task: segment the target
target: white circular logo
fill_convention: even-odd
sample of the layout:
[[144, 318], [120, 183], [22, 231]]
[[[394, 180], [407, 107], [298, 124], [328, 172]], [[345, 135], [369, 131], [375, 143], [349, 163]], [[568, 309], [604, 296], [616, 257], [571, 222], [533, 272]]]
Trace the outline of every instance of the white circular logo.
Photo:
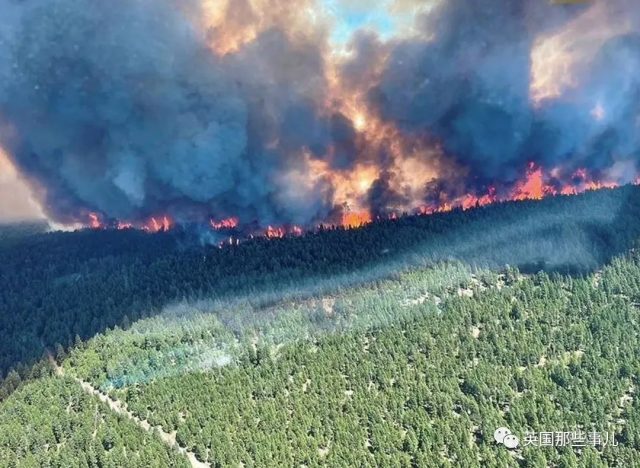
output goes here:
[[504, 438], [503, 442], [505, 446], [509, 449], [514, 449], [518, 447], [519, 445], [519, 438], [513, 434], [509, 434]]
[[503, 444], [504, 442], [505, 437], [511, 434], [511, 432], [508, 428], [502, 427], [500, 427], [495, 431], [494, 436], [495, 441], [499, 444]]

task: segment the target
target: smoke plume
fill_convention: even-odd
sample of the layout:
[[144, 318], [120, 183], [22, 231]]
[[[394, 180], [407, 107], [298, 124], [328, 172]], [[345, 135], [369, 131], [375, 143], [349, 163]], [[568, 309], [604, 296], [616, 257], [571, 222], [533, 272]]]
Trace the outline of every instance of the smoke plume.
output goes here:
[[91, 216], [105, 220], [141, 223], [158, 216], [185, 223], [227, 220], [221, 225], [266, 226], [310, 226], [323, 222], [352, 224], [404, 211], [431, 211], [513, 198], [531, 198], [635, 181], [640, 147], [640, 13], [632, 0], [559, 6], [539, 0], [460, 0], [381, 2], [379, 6], [393, 23], [412, 26], [392, 31], [371, 22], [346, 28], [336, 3], [348, 9], [363, 8], [358, 2], [259, 0], [113, 0], [105, 3], [86, 0], [0, 0], [4, 19], [0, 31], [0, 144], [22, 176], [29, 182], [47, 214], [58, 222], [89, 222]]

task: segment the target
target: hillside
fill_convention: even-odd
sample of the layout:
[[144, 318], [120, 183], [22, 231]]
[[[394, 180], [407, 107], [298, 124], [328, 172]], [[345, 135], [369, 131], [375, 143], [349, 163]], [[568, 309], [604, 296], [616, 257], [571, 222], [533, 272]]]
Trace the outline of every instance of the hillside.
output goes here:
[[456, 211], [428, 216], [411, 216], [375, 223], [360, 229], [324, 228], [300, 237], [270, 240], [258, 238], [235, 247], [220, 248], [201, 244], [198, 232], [179, 230], [151, 235], [138, 231], [86, 231], [29, 235], [18, 241], [0, 243], [0, 307], [8, 313], [0, 314], [0, 377], [15, 368], [23, 377], [48, 348], [71, 347], [76, 340], [85, 340], [109, 328], [123, 326], [156, 314], [167, 304], [182, 300], [230, 298], [248, 295], [276, 301], [284, 294], [306, 294], [321, 286], [329, 289], [385, 277], [404, 269], [453, 258], [471, 266], [498, 268], [508, 264], [527, 272], [550, 271], [581, 273], [592, 271], [632, 246], [640, 234], [640, 187], [629, 186], [618, 189], [590, 192], [577, 196], [552, 197], [541, 201], [512, 202], [466, 211]]
[[[13, 313], [2, 315], [5, 368], [21, 365], [4, 380], [0, 416], [0, 466], [106, 465], [149, 466], [151, 460], [163, 460], [160, 466], [180, 466], [191, 463], [213, 466], [494, 466], [630, 466], [640, 458], [640, 440], [638, 408], [640, 260], [633, 247], [640, 233], [637, 186], [571, 196], [377, 223], [360, 230], [326, 229], [300, 237], [277, 240], [260, 239], [222, 249], [191, 244], [188, 231], [149, 235], [133, 231], [91, 231], [31, 235], [0, 249], [4, 306]], [[573, 448], [524, 447], [511, 451], [493, 442], [493, 430], [506, 425], [524, 441], [526, 432], [593, 430], [610, 433], [618, 446]], [[47, 359], [38, 360], [47, 347], [62, 369], [57, 374]]]
[[[631, 466], [640, 456], [640, 409], [636, 395], [640, 366], [638, 304], [640, 300], [640, 258], [634, 253], [614, 261], [600, 272], [581, 278], [542, 274], [526, 277], [511, 269], [500, 274], [470, 270], [461, 265], [444, 264], [428, 270], [417, 269], [392, 279], [303, 300], [292, 300], [253, 310], [228, 304], [245, 321], [241, 324], [222, 312], [198, 313], [198, 307], [179, 307], [132, 325], [127, 331], [117, 329], [97, 336], [60, 359], [66, 374], [79, 380], [46, 377], [28, 384], [0, 404], [1, 465], [28, 460], [33, 443], [48, 444], [38, 459], [78, 462], [83, 453], [64, 450], [77, 439], [85, 440], [96, 457], [119, 458], [124, 441], [135, 451], [136, 443], [122, 435], [136, 429], [124, 421], [112, 429], [113, 445], [108, 432], [92, 432], [93, 413], [72, 413], [80, 422], [60, 425], [60, 416], [79, 396], [81, 381], [101, 391], [151, 426], [159, 426], [209, 466], [514, 466]], [[504, 425], [522, 438], [526, 432], [593, 430], [615, 434], [616, 446], [575, 448], [523, 447], [513, 452], [492, 442], [493, 430]], [[44, 397], [54, 410], [37, 411]], [[17, 425], [13, 415], [19, 407], [24, 423]], [[146, 449], [162, 452], [155, 444]]]

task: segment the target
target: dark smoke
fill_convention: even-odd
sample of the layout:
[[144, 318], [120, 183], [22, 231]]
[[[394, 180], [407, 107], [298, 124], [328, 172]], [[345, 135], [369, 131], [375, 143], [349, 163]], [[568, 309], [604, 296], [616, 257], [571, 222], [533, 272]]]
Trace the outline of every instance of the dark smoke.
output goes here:
[[[529, 96], [531, 69], [530, 52], [541, 35], [566, 26], [592, 4], [561, 6], [538, 0], [446, 0], [419, 21], [420, 37], [399, 42], [394, 47], [379, 84], [369, 91], [369, 99], [385, 119], [399, 124], [407, 133], [435, 135], [442, 143], [446, 152], [474, 175], [478, 184], [512, 182], [532, 160], [547, 168], [561, 165], [603, 170], [616, 165], [631, 168], [634, 174], [640, 146], [638, 123], [640, 116], [640, 22], [637, 2], [630, 0], [603, 2], [602, 8], [615, 28], [629, 22], [634, 32], [608, 39], [577, 78], [578, 86], [559, 98], [535, 107]], [[606, 118], [597, 122], [590, 113], [599, 101], [605, 106]], [[371, 55], [370, 46], [362, 52]], [[594, 32], [582, 30], [582, 35]]]
[[368, 193], [368, 203], [370, 207], [373, 218], [385, 218], [393, 214], [402, 213], [403, 207], [407, 206], [408, 200], [396, 191], [391, 185], [390, 180], [394, 175], [385, 171], [380, 176], [373, 184]]
[[[225, 35], [225, 30], [200, 31], [193, 23], [200, 13], [197, 0], [0, 0], [0, 144], [7, 150], [22, 173], [36, 186], [48, 213], [59, 221], [85, 220], [91, 210], [113, 219], [138, 220], [164, 213], [179, 221], [190, 222], [236, 216], [246, 225], [316, 224], [336, 215], [333, 185], [326, 177], [308, 178], [309, 166], [303, 156], [326, 160], [330, 169], [348, 172], [359, 161], [376, 161], [382, 173], [367, 195], [373, 215], [397, 211], [408, 201], [396, 172], [388, 150], [368, 147], [349, 120], [327, 104], [330, 88], [327, 78], [326, 42], [295, 37], [274, 24], [235, 52], [222, 56], [212, 53], [206, 41]], [[366, 96], [366, 102], [386, 122], [392, 124], [409, 141], [435, 141], [460, 171], [446, 172], [424, 188], [426, 204], [447, 202], [473, 189], [484, 190], [490, 185], [509, 187], [532, 161], [546, 168], [562, 167], [569, 173], [582, 166], [625, 183], [634, 178], [640, 149], [640, 16], [635, 0], [617, 0], [600, 4], [606, 27], [626, 26], [606, 39], [578, 70], [577, 85], [536, 106], [531, 100], [531, 52], [539, 38], [564, 29], [592, 5], [554, 5], [542, 0], [444, 0], [415, 20], [418, 34], [385, 42], [373, 32], [357, 32], [352, 43], [352, 58], [339, 69], [344, 92]], [[233, 3], [226, 16], [239, 30], [250, 26], [257, 13], [244, 1]], [[604, 117], [594, 120], [592, 109], [601, 102]], [[591, 43], [586, 39], [571, 51], [578, 54]], [[433, 166], [448, 167], [434, 157]]]
[[343, 168], [351, 163], [350, 123], [318, 115], [319, 102], [326, 90], [323, 58], [317, 45], [292, 42], [278, 30], [267, 31], [238, 53], [217, 59], [186, 16], [198, 8], [195, 2], [164, 0], [116, 0], [102, 3], [88, 0], [26, 1], [16, 12], [11, 29], [6, 28], [2, 46], [0, 114], [4, 120], [2, 142], [25, 174], [46, 190], [45, 207], [57, 219], [70, 220], [83, 210], [96, 211], [117, 219], [136, 219], [167, 212], [177, 217], [238, 216], [245, 222], [306, 224], [325, 218], [331, 209], [331, 187], [319, 181], [316, 186], [286, 190], [288, 172], [295, 170], [301, 149], [309, 148], [314, 157], [323, 157], [330, 140], [343, 141], [335, 163]]

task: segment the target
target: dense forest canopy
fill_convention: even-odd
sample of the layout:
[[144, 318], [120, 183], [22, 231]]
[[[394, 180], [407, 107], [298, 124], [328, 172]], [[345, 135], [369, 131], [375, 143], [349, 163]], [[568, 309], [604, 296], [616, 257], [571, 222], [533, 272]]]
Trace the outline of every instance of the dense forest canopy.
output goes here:
[[[633, 250], [591, 274], [576, 277], [560, 273], [526, 275], [511, 267], [496, 273], [451, 261], [408, 270], [389, 278], [268, 304], [225, 303], [229, 308], [177, 308], [98, 335], [67, 352], [59, 350], [58, 359], [67, 376], [56, 376], [51, 366], [39, 366], [37, 374], [0, 404], [0, 465], [122, 466], [126, 452], [128, 466], [144, 466], [152, 460], [162, 460], [163, 466], [183, 466], [178, 453], [158, 444], [159, 434], [141, 432], [135, 425], [110, 413], [98, 400], [81, 392], [87, 385], [123, 405], [137, 418], [175, 437], [176, 444], [210, 466], [466, 466], [578, 467], [633, 466], [640, 456], [639, 353], [640, 256]], [[496, 427], [508, 427], [523, 439], [527, 432], [593, 430], [611, 437], [607, 445], [576, 447], [522, 446], [512, 452], [492, 440]]]
[[509, 264], [527, 271], [547, 270], [580, 273], [591, 271], [630, 247], [640, 234], [640, 187], [628, 186], [619, 189], [590, 192], [574, 197], [554, 197], [540, 201], [513, 202], [466, 211], [459, 210], [428, 216], [408, 216], [395, 220], [381, 221], [356, 230], [328, 227], [297, 237], [274, 239], [257, 238], [233, 247], [203, 246], [192, 231], [179, 229], [150, 235], [141, 231], [87, 230], [70, 233], [58, 232], [26, 235], [16, 242], [15, 236], [0, 236], [0, 296], [0, 364], [0, 375], [5, 375], [12, 368], [24, 373], [30, 363], [40, 358], [46, 348], [69, 347], [77, 339], [84, 340], [115, 325], [123, 326], [158, 312], [168, 303], [185, 299], [232, 297], [245, 294], [269, 293], [276, 298], [281, 290], [295, 288], [305, 279], [312, 283], [319, 279], [351, 274], [354, 281], [383, 277], [406, 267], [455, 258], [469, 265], [495, 267]]
[[[202, 245], [194, 231], [179, 229], [153, 234], [132, 230], [86, 230], [70, 233], [44, 233], [37, 227], [5, 227], [0, 246], [0, 354], [4, 379], [0, 388], [0, 466], [181, 466], [200, 462], [210, 466], [344, 466], [631, 466], [640, 456], [638, 405], [640, 262], [635, 246], [640, 233], [640, 187], [631, 186], [570, 197], [560, 197], [383, 221], [355, 230], [330, 227], [282, 239], [255, 238], [234, 246]], [[492, 432], [503, 425], [523, 437], [528, 431], [598, 431], [609, 434], [615, 445], [576, 449], [522, 446], [510, 451], [493, 443]]]

